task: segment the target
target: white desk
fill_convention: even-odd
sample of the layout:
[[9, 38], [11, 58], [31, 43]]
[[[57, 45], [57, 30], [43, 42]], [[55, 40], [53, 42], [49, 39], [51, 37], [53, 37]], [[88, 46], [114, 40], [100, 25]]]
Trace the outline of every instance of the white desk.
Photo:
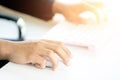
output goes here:
[[[9, 74], [9, 75], [17, 77], [18, 79], [23, 80], [120, 80], [120, 48], [119, 50], [120, 44], [120, 40], [119, 35], [120, 31], [116, 29], [116, 33], [111, 39], [106, 46], [105, 45], [101, 51], [99, 50], [93, 53], [91, 53], [85, 52], [85, 51], [78, 48], [69, 47], [70, 51], [71, 49], [72, 54], [76, 55], [75, 57], [74, 55], [71, 63], [71, 67], [70, 65], [67, 69], [64, 65], [64, 68], [61, 68], [61, 66], [63, 66], [61, 62], [60, 65], [57, 70], [53, 72], [52, 70], [47, 68], [42, 70], [41, 69], [37, 69], [32, 66], [28, 65], [23, 65], [15, 64], [10, 62], [1, 69], [1, 73]], [[30, 24], [28, 25], [32, 27], [28, 27], [28, 31], [33, 30], [32, 32], [28, 32], [28, 36], [27, 39], [33, 39], [34, 36], [36, 38], [34, 39], [39, 39], [38, 33], [39, 34], [41, 34], [39, 30], [43, 29], [42, 30], [42, 31], [45, 30], [46, 31], [50, 29], [44, 29], [37, 27], [36, 28], [36, 29], [31, 26], [32, 24]], [[37, 29], [38, 30], [37, 32], [33, 31]], [[34, 26], [36, 26], [36, 25], [32, 25]], [[23, 79], [19, 79], [21, 78], [23, 78]], [[32, 37], [30, 36], [33, 35]], [[10, 77], [9, 79], [11, 79]]]
[[[73, 59], [71, 61], [71, 65], [68, 67], [63, 66], [63, 64], [61, 63], [56, 71], [52, 71], [52, 70], [47, 68], [42, 70], [41, 69], [37, 69], [32, 66], [28, 65], [22, 65], [11, 63], [11, 62], [4, 66], [1, 70], [3, 72], [9, 73], [10, 74], [19, 76], [19, 77], [24, 79], [22, 80], [40, 80], [38, 79], [47, 80], [59, 80], [57, 79], [64, 80], [120, 80], [120, 48], [119, 50], [120, 44], [120, 40], [118, 27], [115, 32], [114, 34], [109, 41], [103, 48], [92, 53], [90, 53], [86, 51], [79, 48], [69, 47], [73, 55]], [[117, 24], [116, 26], [118, 26]]]
[[[64, 69], [62, 68], [57, 69], [54, 73], [51, 69], [42, 69], [44, 70], [37, 69], [31, 66], [24, 65], [20, 65], [11, 63], [9, 63], [0, 70], [3, 72], [5, 72], [9, 74], [16, 75], [23, 79], [24, 80], [56, 80], [60, 79], [61, 80], [93, 80], [120, 80], [120, 51], [119, 47], [120, 43], [116, 43], [116, 42], [120, 40], [120, 39], [118, 40], [114, 40], [112, 41], [116, 41], [114, 45], [114, 43], [109, 44], [103, 51], [100, 51], [96, 54], [88, 54], [80, 53], [81, 51], [82, 50], [78, 49], [71, 48], [71, 51], [80, 55], [75, 58], [79, 60], [78, 61], [70, 64], [73, 64], [69, 67]], [[115, 45], [117, 44], [117, 46]], [[78, 58], [79, 56], [79, 59]]]

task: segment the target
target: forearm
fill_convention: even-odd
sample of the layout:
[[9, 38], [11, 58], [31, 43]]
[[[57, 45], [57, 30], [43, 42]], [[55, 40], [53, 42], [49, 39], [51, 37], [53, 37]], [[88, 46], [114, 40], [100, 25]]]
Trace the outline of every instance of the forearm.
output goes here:
[[12, 43], [8, 41], [4, 40], [0, 40], [0, 60], [8, 60], [8, 57], [9, 55], [12, 51]]

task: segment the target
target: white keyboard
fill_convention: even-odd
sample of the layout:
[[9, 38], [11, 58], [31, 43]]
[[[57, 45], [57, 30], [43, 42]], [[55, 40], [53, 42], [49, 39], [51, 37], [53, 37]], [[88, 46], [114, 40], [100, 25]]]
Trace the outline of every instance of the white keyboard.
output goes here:
[[112, 26], [106, 24], [102, 25], [103, 24], [99, 25], [98, 24], [90, 25], [92, 24], [88, 25], [77, 25], [66, 22], [62, 22], [58, 24], [49, 31], [43, 38], [53, 40], [61, 41], [65, 43], [66, 44], [72, 45], [75, 46], [87, 47], [90, 48], [88, 47], [100, 48], [106, 44], [110, 39], [112, 35], [114, 30], [113, 30]]

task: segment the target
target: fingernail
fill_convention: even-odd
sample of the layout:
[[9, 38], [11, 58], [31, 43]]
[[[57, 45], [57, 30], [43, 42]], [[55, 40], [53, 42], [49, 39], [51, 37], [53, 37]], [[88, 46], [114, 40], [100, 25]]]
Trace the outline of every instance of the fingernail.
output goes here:
[[70, 59], [66, 60], [65, 64], [68, 66], [70, 65]]
[[70, 61], [68, 61], [67, 66], [70, 66]]
[[68, 65], [68, 61], [65, 61], [65, 65], [69, 66]]

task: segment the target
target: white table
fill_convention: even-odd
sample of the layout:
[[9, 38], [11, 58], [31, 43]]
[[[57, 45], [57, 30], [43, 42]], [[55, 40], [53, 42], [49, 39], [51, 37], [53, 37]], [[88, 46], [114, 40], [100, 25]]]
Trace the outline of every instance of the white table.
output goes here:
[[[67, 68], [61, 68], [62, 63], [60, 64], [58, 69], [56, 71], [52, 71], [52, 70], [47, 68], [47, 69], [40, 70], [28, 65], [20, 65], [12, 63], [9, 63], [0, 70], [3, 72], [5, 72], [9, 74], [19, 76], [19, 78], [23, 78], [23, 80], [55, 80], [59, 80], [57, 79], [64, 80], [96, 80], [120, 80], [120, 51], [119, 46], [120, 44], [117, 43], [115, 42], [116, 44], [112, 44], [112, 43], [105, 47], [103, 51], [100, 51], [96, 54], [86, 54], [82, 53], [80, 49], [71, 48], [70, 50], [75, 54], [80, 54], [78, 55], [77, 55], [76, 60], [73, 60], [71, 64], [72, 65]], [[118, 42], [120, 40], [119, 38]], [[116, 41], [118, 40], [114, 40]], [[117, 46], [115, 45], [117, 44]]]
[[[71, 60], [71, 64], [69, 67], [65, 67], [62, 63], [60, 63], [58, 68], [56, 71], [52, 71], [52, 70], [48, 68], [44, 69], [36, 69], [35, 67], [28, 65], [23, 65], [15, 64], [10, 62], [1, 69], [0, 72], [2, 75], [0, 78], [3, 77], [10, 78], [6, 80], [15, 80], [11, 78], [11, 76], [17, 78], [17, 80], [120, 80], [120, 40], [119, 33], [120, 33], [119, 29], [120, 28], [116, 29], [116, 32], [109, 42], [100, 50], [96, 51], [92, 53], [87, 52], [89, 51], [82, 50], [78, 48], [70, 47], [69, 48], [74, 55], [73, 55], [73, 59]], [[27, 39], [39, 39], [41, 36], [37, 34], [41, 34], [42, 35], [47, 32], [50, 28], [40, 27], [36, 27], [41, 25], [41, 24], [39, 25], [33, 24], [29, 22], [26, 22], [30, 24], [27, 24], [28, 32]], [[116, 25], [117, 26], [119, 27], [120, 26]], [[42, 32], [44, 33], [41, 33]]]
[[[119, 28], [117, 29], [116, 27], [116, 30], [114, 34], [109, 41], [103, 48], [98, 50], [94, 52], [90, 52], [85, 50], [79, 49], [81, 48], [68, 47], [71, 51], [73, 55], [73, 59], [71, 59], [71, 65], [69, 67], [65, 67], [62, 63], [60, 63], [58, 69], [56, 71], [52, 71], [52, 70], [48, 68], [41, 70], [42, 69], [37, 69], [32, 66], [28, 65], [22, 65], [11, 63], [11, 62], [4, 66], [1, 70], [3, 72], [14, 75], [18, 76], [24, 80], [40, 80], [38, 79], [47, 80], [59, 80], [57, 79], [64, 80], [120, 80], [120, 48], [119, 50], [120, 45]], [[117, 24], [116, 26], [118, 26]]]

